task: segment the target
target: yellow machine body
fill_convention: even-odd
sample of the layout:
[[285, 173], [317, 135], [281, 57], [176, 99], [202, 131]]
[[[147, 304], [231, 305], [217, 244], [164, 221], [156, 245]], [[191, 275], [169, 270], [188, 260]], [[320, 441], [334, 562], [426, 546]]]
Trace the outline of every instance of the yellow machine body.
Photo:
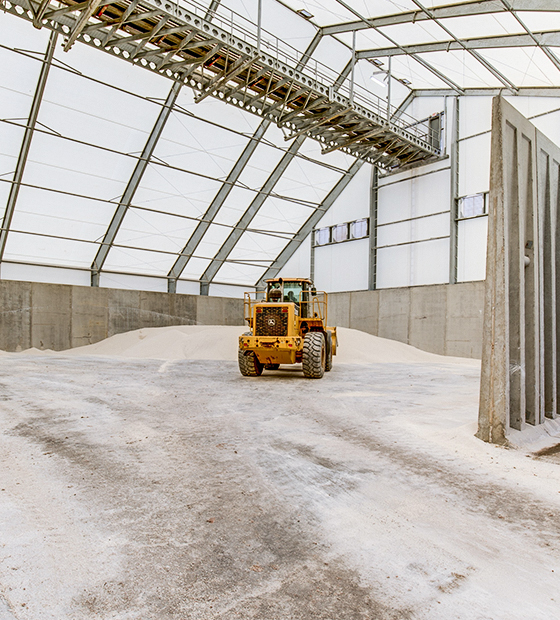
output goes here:
[[[251, 331], [239, 338], [239, 351], [252, 351], [261, 364], [267, 365], [300, 363], [302, 359], [303, 346], [305, 335], [309, 332], [321, 332], [327, 337], [326, 332], [330, 332], [332, 344], [332, 354], [336, 355], [337, 341], [336, 327], [327, 327], [327, 293], [314, 290], [310, 280], [302, 279], [278, 279], [267, 280], [267, 290], [263, 299], [259, 299], [252, 293], [245, 293], [245, 318]], [[280, 292], [275, 295], [274, 290]]]

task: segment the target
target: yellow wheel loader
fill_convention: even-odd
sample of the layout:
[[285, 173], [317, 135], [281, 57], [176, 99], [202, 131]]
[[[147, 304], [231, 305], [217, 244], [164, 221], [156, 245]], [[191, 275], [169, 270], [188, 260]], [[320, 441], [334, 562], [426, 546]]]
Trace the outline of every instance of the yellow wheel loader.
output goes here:
[[238, 357], [240, 373], [244, 376], [260, 376], [264, 369], [275, 370], [281, 365], [301, 363], [304, 377], [317, 379], [323, 377], [324, 371], [330, 371], [332, 367], [332, 356], [336, 354], [337, 342], [336, 327], [327, 327], [327, 294], [316, 290], [311, 280], [300, 278], [279, 278], [266, 281], [267, 287], [263, 298], [258, 299], [259, 293], [245, 293], [244, 306], [245, 317], [250, 329], [239, 338], [239, 350]]

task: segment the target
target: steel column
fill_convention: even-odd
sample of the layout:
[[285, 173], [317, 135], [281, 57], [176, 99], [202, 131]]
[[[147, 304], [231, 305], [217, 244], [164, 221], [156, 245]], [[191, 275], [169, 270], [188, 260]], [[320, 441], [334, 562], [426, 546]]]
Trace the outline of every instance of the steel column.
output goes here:
[[369, 252], [368, 275], [368, 290], [376, 290], [377, 286], [377, 233], [378, 229], [377, 225], [378, 215], [378, 200], [379, 176], [377, 167], [372, 165], [370, 200], [369, 227]]
[[453, 284], [457, 283], [458, 275], [458, 197], [459, 171], [459, 146], [460, 128], [459, 121], [460, 99], [456, 96], [453, 100], [453, 110], [451, 128], [450, 134], [451, 138], [450, 151], [450, 240], [449, 283]]
[[180, 92], [182, 84], [178, 82], [174, 82], [172, 87], [157, 119], [125, 190], [99, 249], [91, 266], [91, 286], [99, 286], [99, 276], [111, 247], [119, 230], [150, 161], [158, 141]]
[[57, 33], [53, 31], [50, 35], [49, 40], [40, 72], [29, 115], [15, 171], [0, 231], [0, 263], [4, 254], [8, 235], [16, 205], [27, 160], [32, 141], [34, 131], [54, 54], [58, 37]]

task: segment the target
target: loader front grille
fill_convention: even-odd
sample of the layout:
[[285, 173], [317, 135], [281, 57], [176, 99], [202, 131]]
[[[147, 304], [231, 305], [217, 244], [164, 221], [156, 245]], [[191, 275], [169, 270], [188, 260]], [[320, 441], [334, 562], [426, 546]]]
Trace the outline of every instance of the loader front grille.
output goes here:
[[255, 336], [288, 336], [288, 312], [282, 312], [282, 307], [277, 306], [269, 307], [263, 305], [257, 308], [256, 317], [256, 325]]

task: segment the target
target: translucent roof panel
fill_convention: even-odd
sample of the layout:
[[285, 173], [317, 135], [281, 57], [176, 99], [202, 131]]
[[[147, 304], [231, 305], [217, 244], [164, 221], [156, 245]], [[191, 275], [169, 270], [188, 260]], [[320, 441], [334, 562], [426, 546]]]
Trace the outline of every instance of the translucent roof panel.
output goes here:
[[256, 191], [252, 191], [243, 187], [235, 186], [231, 190], [222, 206], [214, 218], [214, 222], [226, 225], [231, 227], [235, 226], [246, 210], [257, 195], [258, 187]]
[[433, 52], [425, 54], [419, 54], [418, 57], [423, 59], [433, 67], [447, 76], [455, 83], [462, 88], [500, 87], [504, 84], [488, 69], [468, 52], [464, 51], [437, 52]]
[[111, 200], [120, 197], [133, 170], [136, 159], [97, 149], [89, 145], [74, 142], [52, 135], [36, 131], [34, 135], [25, 171], [24, 182], [34, 185], [62, 190], [68, 192]]
[[197, 222], [183, 218], [131, 208], [127, 212], [123, 222], [114, 240], [117, 245], [124, 245], [139, 248], [167, 252], [179, 253], [196, 227]]
[[211, 259], [213, 258], [232, 231], [232, 228], [226, 226], [222, 226], [215, 224], [211, 224], [197, 248], [195, 253], [197, 257]]
[[[282, 150], [262, 141], [257, 147], [253, 155], [245, 167], [239, 178], [240, 183], [250, 188], [259, 189], [263, 186], [269, 176], [281, 159], [284, 154]], [[267, 132], [267, 138], [271, 133]], [[282, 145], [285, 149], [285, 145]]]
[[552, 86], [560, 82], [560, 72], [539, 48], [532, 48], [509, 48], [486, 50], [480, 50], [481, 55], [490, 62], [513, 83], [519, 86]]
[[281, 233], [295, 233], [308, 218], [313, 211], [313, 207], [303, 207], [298, 204], [275, 198], [269, 198], [265, 202], [251, 223], [251, 228]]
[[[140, 154], [145, 144], [150, 131], [160, 112], [161, 106], [145, 99], [133, 96], [100, 83], [90, 81], [79, 75], [53, 67], [49, 76], [42, 103], [39, 120], [44, 127], [52, 131], [86, 143], [95, 144], [118, 152]], [[154, 97], [159, 97], [162, 89], [154, 90]]]
[[477, 38], [511, 34], [524, 32], [523, 28], [511, 13], [497, 13], [499, 14], [465, 16], [442, 19], [441, 23], [452, 32], [457, 38], [464, 39]]
[[52, 238], [44, 236], [32, 235], [11, 231], [7, 238], [7, 242], [4, 255], [4, 259], [8, 260], [50, 265], [62, 265], [89, 268], [93, 256], [92, 249], [96, 249], [92, 244], [61, 238]]
[[204, 214], [222, 184], [217, 180], [200, 175], [192, 174], [186, 171], [167, 166], [153, 160], [145, 171], [134, 197], [134, 204], [141, 206], [175, 214], [198, 218]]
[[[46, 190], [32, 187], [22, 186], [19, 191], [17, 208], [14, 212], [11, 229], [35, 233], [70, 237], [93, 242], [103, 236], [106, 228], [105, 220], [112, 217], [115, 205], [109, 203]], [[91, 248], [92, 258], [95, 249]]]
[[0, 66], [2, 66], [2, 78], [0, 84], [0, 119], [22, 119], [27, 117], [30, 110], [41, 66], [40, 62], [33, 56], [0, 47]]
[[177, 168], [194, 172], [219, 180], [224, 180], [248, 143], [247, 138], [237, 133], [229, 132], [221, 128], [181, 114], [172, 114], [168, 120], [154, 152], [154, 159]]
[[127, 273], [134, 273], [166, 276], [173, 264], [175, 259], [174, 255], [161, 253], [153, 251], [147, 251], [128, 248], [114, 247], [110, 251], [104, 266], [105, 270], [121, 271]]
[[380, 28], [380, 31], [396, 44], [401, 46], [421, 44], [436, 41], [447, 41], [451, 38], [440, 25], [432, 21], [418, 21], [420, 22], [394, 25]]
[[313, 22], [322, 27], [334, 23], [350, 21], [356, 19], [354, 13], [345, 8], [342, 4], [334, 0], [287, 0], [286, 4], [291, 7], [296, 11], [304, 9], [313, 15]]

